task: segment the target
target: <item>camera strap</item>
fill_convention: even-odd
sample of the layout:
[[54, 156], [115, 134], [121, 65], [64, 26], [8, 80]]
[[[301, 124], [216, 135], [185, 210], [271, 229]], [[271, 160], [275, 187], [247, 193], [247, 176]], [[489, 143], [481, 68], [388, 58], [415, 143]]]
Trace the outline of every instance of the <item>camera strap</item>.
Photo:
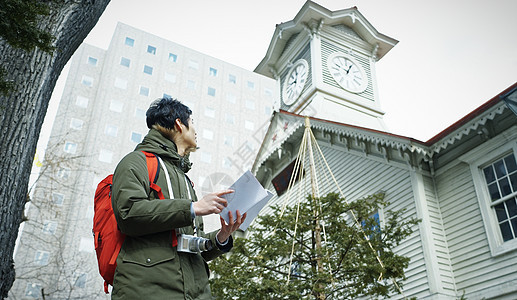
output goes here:
[[[169, 193], [169, 197], [171, 197], [171, 199], [175, 199], [174, 191], [173, 191], [170, 177], [168, 171], [168, 170], [160, 156], [156, 155], [156, 156], [160, 162], [160, 165], [164, 167], [163, 168], [165, 173], [167, 184], [168, 189]], [[189, 183], [187, 179], [186, 174], [184, 177], [187, 191], [188, 195], [188, 199], [192, 201], [192, 197], [189, 186]], [[195, 217], [194, 219], [193, 226], [194, 234], [198, 235], [199, 237], [199, 233], [197, 229], [197, 221]], [[176, 233], [179, 234], [178, 229], [176, 229]]]
[[159, 161], [160, 161], [160, 165], [163, 166], [165, 173], [169, 195], [170, 198], [173, 199], [175, 198], [173, 188], [172, 190], [172, 186], [169, 174], [167, 168], [164, 163], [160, 156], [156, 155]]

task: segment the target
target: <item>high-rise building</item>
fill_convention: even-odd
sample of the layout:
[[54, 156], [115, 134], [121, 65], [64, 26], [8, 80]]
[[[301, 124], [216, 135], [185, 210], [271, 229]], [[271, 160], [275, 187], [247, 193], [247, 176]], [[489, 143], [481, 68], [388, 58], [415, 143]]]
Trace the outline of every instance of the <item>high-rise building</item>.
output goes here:
[[[84, 43], [74, 55], [47, 147], [44, 164], [27, 212], [28, 220], [24, 225], [15, 256], [17, 278], [10, 293], [10, 298], [17, 299], [33, 298], [60, 299], [80, 298], [85, 299], [103, 298], [103, 283], [97, 269], [92, 232], [93, 198], [96, 186], [105, 176], [113, 172], [119, 160], [134, 149], [148, 131], [145, 120], [145, 112], [153, 100], [166, 96], [176, 98], [192, 109], [196, 127], [199, 150], [190, 156], [193, 166], [188, 176], [194, 183], [198, 196], [228, 186], [251, 166], [266, 130], [278, 94], [276, 82], [272, 79], [201, 53], [119, 22], [107, 51]], [[207, 218], [206, 231], [217, 228], [217, 218]]]

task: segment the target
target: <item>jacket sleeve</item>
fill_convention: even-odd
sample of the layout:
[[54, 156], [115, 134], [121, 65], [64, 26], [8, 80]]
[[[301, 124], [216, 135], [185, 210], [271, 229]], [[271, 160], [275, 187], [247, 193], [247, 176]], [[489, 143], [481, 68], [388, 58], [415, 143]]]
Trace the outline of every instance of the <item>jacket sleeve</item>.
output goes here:
[[125, 234], [132, 236], [137, 236], [166, 231], [190, 225], [192, 222], [190, 208], [191, 201], [187, 199], [151, 199], [155, 197], [149, 197], [150, 190], [147, 166], [144, 154], [139, 152], [132, 152], [122, 159], [115, 170], [113, 178], [112, 197], [112, 205], [119, 229]]
[[209, 233], [205, 233], [203, 230], [202, 218], [196, 217], [201, 219], [199, 227], [201, 237], [203, 237], [211, 240], [213, 246], [211, 250], [207, 251], [201, 252], [201, 254], [205, 261], [209, 261], [214, 259], [225, 253], [229, 252], [233, 246], [233, 238], [234, 237], [230, 236], [226, 244], [222, 247], [217, 241], [217, 233], [220, 231], [218, 230]]

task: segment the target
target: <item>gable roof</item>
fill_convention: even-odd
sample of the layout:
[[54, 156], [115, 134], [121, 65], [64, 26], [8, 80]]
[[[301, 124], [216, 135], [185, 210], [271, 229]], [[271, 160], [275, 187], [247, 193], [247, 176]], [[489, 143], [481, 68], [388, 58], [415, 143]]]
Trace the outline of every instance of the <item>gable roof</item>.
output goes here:
[[371, 45], [377, 47], [376, 52], [377, 59], [380, 59], [398, 43], [398, 41], [378, 32], [358, 10], [355, 6], [351, 8], [335, 11], [331, 11], [320, 5], [311, 1], [307, 1], [294, 18], [293, 20], [277, 24], [265, 56], [254, 71], [260, 74], [273, 78], [275, 76], [269, 67], [275, 65], [282, 54], [290, 37], [296, 34], [306, 30], [308, 25], [315, 21], [322, 25], [322, 24], [330, 26], [339, 24], [343, 24], [351, 28], [365, 41]]
[[[412, 138], [387, 132], [317, 118], [309, 117], [312, 129], [319, 132], [318, 138], [332, 145], [340, 145], [348, 149], [353, 147], [368, 154], [383, 156], [388, 160], [403, 160], [419, 168], [422, 161], [431, 161], [435, 155], [443, 151], [447, 151], [451, 145], [458, 144], [463, 139], [477, 133], [479, 128], [504, 113], [512, 115], [505, 118], [511, 120], [505, 122], [505, 126], [517, 125], [517, 119], [501, 99], [502, 95], [517, 87], [517, 82], [473, 111], [425, 142]], [[277, 151], [287, 143], [301, 140], [303, 133], [304, 122], [305, 116], [300, 115], [281, 110], [272, 115], [271, 121], [252, 168], [252, 172], [256, 173], [259, 167], [270, 158]]]

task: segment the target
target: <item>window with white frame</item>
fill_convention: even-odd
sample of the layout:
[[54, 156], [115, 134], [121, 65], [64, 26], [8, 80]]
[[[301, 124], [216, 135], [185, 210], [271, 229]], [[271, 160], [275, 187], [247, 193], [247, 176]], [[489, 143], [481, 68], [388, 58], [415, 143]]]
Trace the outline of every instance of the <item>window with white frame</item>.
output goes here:
[[129, 69], [130, 65], [130, 60], [129, 58], [121, 57], [120, 64], [121, 65], [125, 67], [128, 67]]
[[149, 96], [150, 92], [150, 89], [149, 88], [144, 86], [140, 86], [139, 93], [141, 95], [145, 96]]
[[217, 69], [216, 69], [212, 67], [210, 67], [209, 70], [209, 75], [214, 77], [217, 76]]
[[74, 286], [80, 288], [85, 288], [87, 279], [87, 273], [82, 273], [78, 275], [75, 281]]
[[246, 120], [245, 121], [245, 125], [244, 127], [249, 130], [254, 130], [254, 123], [252, 121]]
[[215, 109], [210, 107], [205, 107], [204, 115], [211, 118], [215, 118]]
[[118, 132], [118, 127], [115, 125], [111, 124], [107, 124], [105, 128], [105, 129], [104, 133], [107, 135], [112, 137], [116, 137]]
[[96, 66], [98, 61], [97, 58], [96, 58], [89, 56], [88, 56], [87, 60], [87, 64], [94, 66]]
[[64, 180], [68, 179], [70, 175], [71, 171], [69, 168], [62, 168], [64, 167], [57, 169], [57, 177]]
[[247, 86], [250, 90], [254, 90], [255, 88], [255, 83], [251, 81], [247, 81]]
[[506, 242], [517, 238], [517, 165], [514, 153], [510, 153], [483, 168], [483, 172], [491, 202], [491, 206], [495, 213], [503, 241]]
[[148, 45], [147, 49], [147, 53], [149, 53], [155, 55], [156, 53], [156, 47], [149, 45]]
[[236, 103], [236, 97], [235, 95], [231, 93], [227, 93], [226, 98], [227, 101], [231, 103]]
[[235, 84], [236, 84], [236, 76], [232, 74], [229, 74], [229, 82]]
[[94, 247], [91, 246], [95, 243], [94, 242], [93, 238], [89, 237], [81, 237], [80, 241], [79, 242], [79, 250], [80, 252], [93, 253], [94, 251]]
[[140, 119], [146, 119], [146, 110], [140, 108], [136, 108], [135, 111], [135, 117], [136, 117]]
[[81, 96], [77, 96], [75, 104], [80, 107], [83, 108], [87, 108], [89, 100], [88, 98]]
[[212, 130], [204, 129], [203, 130], [203, 138], [209, 140], [213, 140], [214, 136], [214, 132]]
[[166, 72], [164, 77], [165, 81], [172, 82], [170, 83], [175, 83], [176, 81], [176, 75], [171, 73], [168, 73]]
[[116, 80], [115, 81], [114, 86], [120, 89], [125, 89], [123, 90], [127, 89], [127, 82], [128, 84], [127, 80], [126, 80], [118, 77], [114, 79]]
[[57, 229], [57, 225], [58, 225], [56, 221], [52, 221], [48, 220], [44, 222], [43, 227], [43, 233], [47, 234], [54, 235]]
[[215, 96], [216, 91], [215, 88], [211, 87], [208, 87], [207, 94], [210, 96]]
[[81, 83], [86, 86], [91, 87], [93, 84], [93, 78], [89, 76], [84, 75], [83, 77], [82, 75]]
[[457, 159], [469, 165], [476, 194], [490, 250], [492, 256], [497, 256], [508, 252], [517, 250], [517, 240], [516, 236], [517, 222], [517, 171], [516, 162], [517, 144], [508, 141], [515, 141], [517, 138], [517, 132], [513, 129], [508, 129], [507, 133], [498, 135], [461, 156]]
[[34, 261], [35, 264], [38, 265], [42, 265], [40, 266], [46, 265], [48, 264], [50, 256], [50, 252], [47, 251], [37, 250], [35, 254]]
[[235, 124], [235, 115], [234, 115], [230, 113], [226, 113], [226, 117], [225, 120], [226, 118], [226, 123], [231, 124], [231, 125]]
[[170, 62], [176, 62], [177, 60], [177, 55], [172, 53], [169, 53], [169, 58], [168, 58]]
[[53, 192], [52, 195], [52, 199], [54, 204], [60, 206], [62, 206], [64, 202], [64, 195], [60, 193]]
[[226, 135], [225, 137], [224, 135], [224, 145], [231, 147], [233, 147], [234, 143], [234, 139], [233, 136]]
[[112, 99], [110, 103], [109, 109], [114, 112], [118, 112], [118, 113], [122, 112], [123, 106], [123, 102], [118, 100]]
[[272, 107], [270, 106], [265, 106], [264, 109], [264, 113], [267, 115], [271, 115], [272, 111]]
[[142, 134], [137, 132], [132, 132], [131, 135], [131, 141], [135, 143], [140, 143], [142, 140]]
[[228, 169], [230, 169], [232, 166], [232, 162], [230, 158], [229, 157], [225, 157], [222, 162], [222, 164], [223, 168]]
[[105, 149], [101, 149], [100, 151], [98, 160], [102, 162], [109, 163], [111, 163], [113, 158], [113, 152]]
[[153, 67], [146, 65], [144, 65], [143, 72], [146, 74], [152, 75], [153, 71]]
[[255, 101], [252, 100], [252, 99], [248, 99], [245, 101], [245, 105], [247, 109], [254, 110], [255, 108]]
[[41, 296], [42, 288], [43, 288], [42, 285], [37, 284], [33, 283], [28, 283], [25, 290], [25, 296], [31, 298], [37, 299]]
[[271, 89], [267, 88], [265, 88], [264, 91], [265, 96], [270, 99], [273, 97], [273, 93]]
[[188, 65], [189, 68], [192, 69], [197, 70], [199, 68], [199, 64], [198, 62], [193, 60], [189, 60]]
[[75, 154], [77, 150], [77, 144], [72, 142], [66, 141], [64, 147], [64, 152], [72, 154]]
[[210, 153], [206, 152], [202, 151], [204, 152], [201, 152], [201, 161], [207, 163], [211, 163], [211, 159], [212, 157]]
[[196, 83], [194, 82], [196, 81], [191, 80], [187, 80], [187, 84], [186, 85], [187, 89], [191, 90], [195, 90]]
[[84, 124], [84, 121], [79, 119], [73, 118], [71, 118], [70, 124], [70, 128], [77, 130], [81, 130]]
[[134, 44], [135, 40], [129, 37], [126, 37], [125, 40], [125, 45], [132, 47], [134, 46]]

